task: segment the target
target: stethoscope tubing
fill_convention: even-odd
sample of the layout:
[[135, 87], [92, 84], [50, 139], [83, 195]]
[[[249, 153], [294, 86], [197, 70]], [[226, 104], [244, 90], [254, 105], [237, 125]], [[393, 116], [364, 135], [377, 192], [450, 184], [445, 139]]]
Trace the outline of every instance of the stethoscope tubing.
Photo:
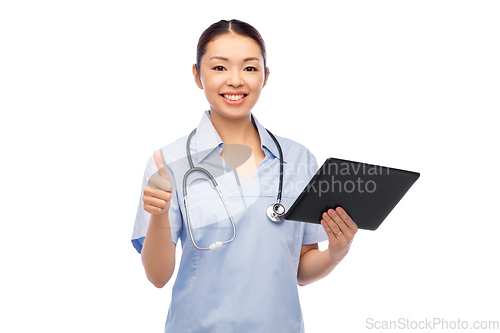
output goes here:
[[[235, 239], [236, 233], [235, 223], [216, 181], [209, 171], [204, 168], [194, 166], [191, 155], [190, 148], [191, 139], [196, 132], [195, 128], [190, 134], [187, 140], [186, 149], [187, 156], [190, 168], [184, 175], [183, 180], [183, 189], [184, 203], [186, 210], [186, 216], [189, 233], [193, 244], [198, 250], [212, 250], [229, 243]], [[200, 248], [195, 241], [192, 233], [189, 214], [187, 195], [187, 178], [191, 173], [198, 171], [204, 173], [210, 180], [213, 186], [217, 191], [222, 202], [231, 221], [233, 229], [233, 237], [229, 240], [224, 242], [218, 241], [212, 244], [207, 248]], [[284, 220], [285, 210], [284, 206], [281, 204], [281, 200], [283, 180], [283, 153], [280, 145], [277, 139], [270, 131], [266, 129], [276, 145], [278, 149], [280, 157], [280, 175], [278, 192], [276, 204], [272, 204], [268, 207], [267, 212], [268, 217], [274, 222], [281, 222]]]

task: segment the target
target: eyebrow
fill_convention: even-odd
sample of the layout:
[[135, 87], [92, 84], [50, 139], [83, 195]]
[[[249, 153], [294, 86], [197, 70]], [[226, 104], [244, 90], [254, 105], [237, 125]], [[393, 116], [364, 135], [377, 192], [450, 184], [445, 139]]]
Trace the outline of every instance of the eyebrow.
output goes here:
[[[214, 56], [209, 59], [209, 61], [213, 59], [216, 59], [225, 61], [229, 61], [230, 60], [224, 57], [218, 56]], [[248, 61], [257, 60], [255, 61], [260, 61], [260, 59], [256, 57], [248, 57], [242, 60], [245, 62]]]

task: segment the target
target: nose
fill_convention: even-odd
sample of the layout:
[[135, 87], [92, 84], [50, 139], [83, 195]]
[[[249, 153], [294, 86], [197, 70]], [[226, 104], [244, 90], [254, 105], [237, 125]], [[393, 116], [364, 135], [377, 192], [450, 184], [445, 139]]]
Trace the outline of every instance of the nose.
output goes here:
[[244, 82], [240, 72], [238, 71], [231, 71], [229, 74], [228, 80], [227, 81], [227, 85], [235, 87], [243, 86]]

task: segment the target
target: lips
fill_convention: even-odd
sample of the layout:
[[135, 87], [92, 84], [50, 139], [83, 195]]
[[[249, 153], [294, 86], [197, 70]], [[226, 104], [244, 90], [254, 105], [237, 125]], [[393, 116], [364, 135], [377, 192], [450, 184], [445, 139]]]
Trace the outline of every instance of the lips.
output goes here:
[[237, 105], [242, 104], [248, 95], [244, 92], [238, 91], [236, 92], [227, 92], [219, 95], [221, 96], [221, 97], [227, 104], [232, 105]]

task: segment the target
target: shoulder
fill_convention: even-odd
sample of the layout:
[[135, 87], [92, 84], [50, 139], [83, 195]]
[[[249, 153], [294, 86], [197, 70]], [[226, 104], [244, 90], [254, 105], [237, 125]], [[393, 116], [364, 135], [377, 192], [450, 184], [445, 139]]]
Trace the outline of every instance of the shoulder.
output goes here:
[[187, 141], [189, 134], [188, 134], [161, 148], [162, 153], [166, 164], [170, 164], [175, 162], [186, 157], [186, 147]]
[[315, 174], [318, 168], [317, 160], [310, 150], [303, 145], [291, 139], [285, 137], [277, 136], [276, 137], [282, 147], [283, 154], [283, 158], [286, 164], [285, 179], [289, 179], [295, 181], [301, 179], [307, 182]]
[[[302, 160], [305, 158], [311, 160], [315, 159], [314, 156], [308, 148], [298, 142], [286, 137], [278, 136], [280, 135], [275, 135], [275, 136], [280, 144], [284, 155], [288, 153], [288, 157], [292, 157], [294, 156], [298, 159]], [[284, 159], [287, 160], [287, 158]]]

